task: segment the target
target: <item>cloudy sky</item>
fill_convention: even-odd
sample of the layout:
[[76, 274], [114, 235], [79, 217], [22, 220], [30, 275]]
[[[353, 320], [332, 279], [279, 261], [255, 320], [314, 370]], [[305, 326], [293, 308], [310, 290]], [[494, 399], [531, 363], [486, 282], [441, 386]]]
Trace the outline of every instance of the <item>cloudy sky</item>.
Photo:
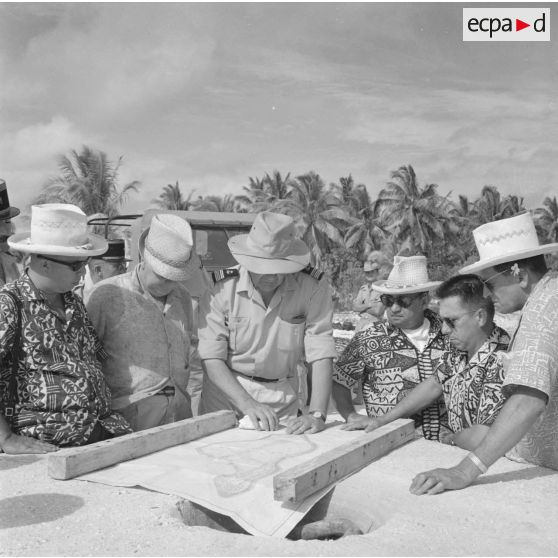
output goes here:
[[1, 3], [0, 8], [0, 175], [7, 181], [12, 204], [24, 208], [48, 176], [56, 173], [56, 156], [86, 144], [104, 151], [113, 159], [124, 156], [120, 182], [136, 179], [142, 182], [141, 194], [133, 196], [124, 210], [145, 210], [166, 184], [179, 182], [184, 192], [238, 194], [252, 177], [276, 170], [295, 176], [314, 169], [329, 183], [350, 173], [375, 196], [397, 167], [412, 163], [421, 183], [438, 183], [441, 192], [478, 196], [483, 185], [494, 184], [503, 192], [523, 195], [529, 206], [538, 206], [546, 195], [556, 195], [558, 178], [558, 122], [556, 101], [558, 58], [556, 42], [462, 42], [462, 7], [460, 3], [278, 4], [103, 4]]

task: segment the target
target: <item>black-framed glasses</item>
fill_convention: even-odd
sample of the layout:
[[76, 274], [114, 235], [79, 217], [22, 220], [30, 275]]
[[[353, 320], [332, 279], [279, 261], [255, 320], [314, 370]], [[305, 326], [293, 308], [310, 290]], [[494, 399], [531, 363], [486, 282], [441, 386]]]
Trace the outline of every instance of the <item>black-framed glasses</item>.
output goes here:
[[413, 302], [423, 295], [403, 295], [395, 296], [382, 294], [380, 297], [381, 302], [386, 308], [390, 308], [396, 303], [403, 309], [409, 308]]
[[37, 257], [53, 262], [63, 265], [69, 268], [74, 272], [81, 271], [87, 264], [91, 258], [87, 258], [86, 260], [82, 260], [71, 262], [67, 262], [59, 260], [58, 259], [49, 257], [41, 254]]
[[448, 326], [451, 330], [454, 330], [458, 321], [466, 315], [474, 314], [478, 311], [476, 310], [467, 312], [456, 318], [442, 318], [443, 323]]

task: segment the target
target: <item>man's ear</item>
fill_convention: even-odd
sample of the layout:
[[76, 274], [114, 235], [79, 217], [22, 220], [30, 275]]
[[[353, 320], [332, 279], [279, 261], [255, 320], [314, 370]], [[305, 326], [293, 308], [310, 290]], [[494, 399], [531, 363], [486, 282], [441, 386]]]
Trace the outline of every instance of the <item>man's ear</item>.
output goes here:
[[94, 264], [92, 270], [93, 274], [98, 276], [102, 275], [102, 266], [99, 264]]
[[525, 290], [527, 290], [529, 286], [530, 286], [532, 282], [532, 278], [531, 275], [527, 269], [519, 267], [518, 280], [518, 282], [521, 288]]
[[478, 322], [480, 327], [484, 327], [487, 323], [488, 319], [488, 314], [486, 310], [487, 309], [480, 307], [477, 311], [477, 313], [476, 318]]

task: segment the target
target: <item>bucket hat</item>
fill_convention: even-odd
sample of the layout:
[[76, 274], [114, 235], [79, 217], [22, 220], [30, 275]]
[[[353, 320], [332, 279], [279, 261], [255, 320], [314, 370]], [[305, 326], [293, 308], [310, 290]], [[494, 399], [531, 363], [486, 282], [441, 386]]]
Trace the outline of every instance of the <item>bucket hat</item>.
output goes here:
[[292, 218], [285, 215], [268, 212], [261, 212], [256, 217], [249, 233], [235, 236], [229, 239], [228, 245], [232, 255], [238, 263], [250, 271], [259, 274], [285, 274], [298, 272], [306, 267], [310, 262], [310, 251], [305, 243], [295, 237], [295, 226]]
[[153, 217], [149, 227], [142, 232], [139, 239], [139, 251], [145, 261], [156, 274], [173, 281], [183, 281], [191, 277], [200, 266], [199, 258], [195, 255], [192, 229], [187, 221], [176, 215], [168, 214], [158, 214]]
[[15, 207], [11, 207], [9, 201], [6, 183], [3, 179], [0, 179], [0, 221], [8, 220], [20, 214], [20, 210]]
[[408, 257], [400, 256], [395, 256], [392, 269], [387, 279], [375, 281], [372, 285], [373, 290], [386, 294], [395, 294], [427, 292], [443, 283], [440, 281], [431, 281], [428, 276], [426, 256], [412, 256]]
[[551, 252], [558, 251], [558, 243], [540, 245], [532, 216], [529, 211], [512, 217], [484, 224], [473, 230], [474, 239], [479, 255], [479, 261], [466, 266], [459, 271], [460, 274], [473, 273], [500, 264], [519, 260]]
[[8, 238], [8, 245], [14, 250], [24, 253], [65, 256], [72, 257], [94, 257], [107, 251], [108, 243], [102, 236], [90, 233], [87, 228], [87, 218], [84, 212], [77, 206], [70, 204], [53, 203], [49, 204], [35, 205], [31, 206], [31, 222], [30, 231], [14, 234]]

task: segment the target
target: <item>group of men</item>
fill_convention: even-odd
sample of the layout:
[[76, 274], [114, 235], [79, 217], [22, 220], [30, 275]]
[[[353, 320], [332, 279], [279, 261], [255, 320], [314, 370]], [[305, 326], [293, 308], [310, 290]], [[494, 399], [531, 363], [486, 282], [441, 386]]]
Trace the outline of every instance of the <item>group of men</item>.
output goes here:
[[[174, 214], [157, 214], [139, 240], [140, 263], [126, 272], [120, 263], [104, 273], [100, 257], [117, 255], [104, 238], [87, 232], [87, 218], [78, 207], [66, 204], [32, 206], [30, 231], [9, 236], [8, 247], [30, 257], [25, 271], [0, 291], [0, 389], [3, 412], [0, 416], [0, 446], [5, 453], [49, 452], [65, 446], [85, 444], [193, 416], [188, 388], [191, 364], [200, 355], [204, 370], [199, 413], [232, 408], [246, 427], [273, 431], [285, 422], [287, 434], [316, 433], [324, 429], [331, 394], [348, 430], [372, 430], [400, 417], [414, 417], [418, 432], [426, 438], [454, 444], [472, 451], [456, 468], [423, 472], [414, 479], [410, 491], [420, 494], [465, 487], [504, 454], [558, 469], [558, 398], [557, 387], [558, 273], [547, 271], [543, 254], [558, 249], [558, 244], [540, 245], [529, 213], [481, 226], [473, 232], [481, 259], [443, 283], [429, 280], [425, 256], [395, 256], [391, 272], [383, 260], [365, 270], [374, 276], [366, 290], [377, 299], [361, 311], [371, 312], [341, 355], [337, 355], [332, 335], [333, 296], [325, 275], [312, 266], [309, 247], [297, 238], [291, 217], [266, 211], [258, 214], [249, 233], [229, 238], [228, 245], [239, 266], [214, 273], [214, 286], [201, 290], [194, 306], [187, 285], [205, 280], [189, 223]], [[523, 308], [523, 316], [514, 340], [493, 322], [495, 309], [503, 314]], [[74, 292], [88, 263], [93, 284], [84, 301]], [[367, 415], [355, 412], [350, 391], [357, 384], [362, 390]], [[440, 313], [429, 310], [429, 292], [436, 289]], [[307, 382], [300, 369], [308, 369], [309, 396], [301, 399], [301, 381]]]

